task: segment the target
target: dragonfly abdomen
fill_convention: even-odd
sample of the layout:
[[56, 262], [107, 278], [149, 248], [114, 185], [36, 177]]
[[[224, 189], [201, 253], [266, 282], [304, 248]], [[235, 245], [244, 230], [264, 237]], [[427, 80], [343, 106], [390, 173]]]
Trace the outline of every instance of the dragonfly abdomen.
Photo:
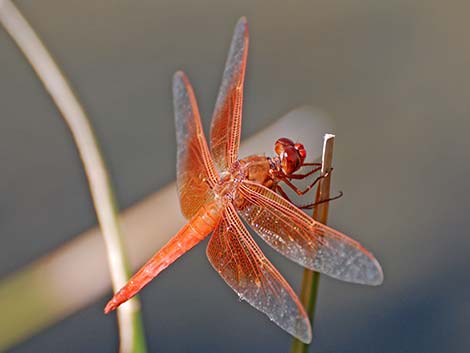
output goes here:
[[108, 313], [131, 298], [136, 294], [155, 277], [171, 264], [210, 234], [218, 224], [222, 216], [223, 206], [220, 202], [213, 202], [200, 208], [187, 224], [172, 238], [136, 273], [132, 277], [127, 284], [116, 293], [106, 306], [104, 312]]

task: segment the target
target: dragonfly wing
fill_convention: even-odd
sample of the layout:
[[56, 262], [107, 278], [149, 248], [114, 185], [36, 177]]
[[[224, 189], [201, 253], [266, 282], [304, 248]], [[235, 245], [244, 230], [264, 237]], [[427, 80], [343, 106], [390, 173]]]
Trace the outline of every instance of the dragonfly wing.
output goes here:
[[345, 235], [313, 219], [279, 195], [264, 186], [245, 180], [239, 187], [239, 193], [243, 200], [239, 205], [238, 210], [241, 215], [265, 241], [275, 249], [293, 261], [305, 267], [344, 281], [370, 285], [380, 285], [383, 280], [383, 273], [380, 265], [373, 255], [357, 242]]
[[265, 314], [279, 326], [294, 336], [307, 343], [311, 342], [311, 329], [309, 320], [302, 306], [293, 290], [282, 276], [274, 267], [264, 255], [244, 226], [232, 205], [228, 205], [222, 219], [211, 238], [207, 248], [207, 255], [212, 265], [230, 287], [244, 300]]
[[183, 215], [187, 218], [191, 218], [201, 206], [209, 202], [213, 199], [213, 195], [212, 188], [217, 181], [218, 177], [212, 161], [202, 127], [196, 99], [192, 88], [187, 77], [183, 72], [179, 71], [174, 75], [173, 82], [173, 91], [176, 133], [177, 137], [177, 185], [181, 208]]
[[212, 155], [216, 165], [220, 171], [226, 171], [238, 158], [238, 152], [240, 140], [240, 135], [242, 115], [243, 93], [243, 87], [247, 57], [249, 36], [247, 22], [246, 18], [242, 17], [236, 25], [227, 60], [212, 119], [210, 145]]

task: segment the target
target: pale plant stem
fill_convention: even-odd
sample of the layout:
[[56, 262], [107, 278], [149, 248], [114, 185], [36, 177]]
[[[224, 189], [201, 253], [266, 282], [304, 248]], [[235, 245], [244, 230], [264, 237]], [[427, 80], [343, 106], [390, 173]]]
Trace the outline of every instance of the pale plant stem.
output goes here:
[[[109, 266], [114, 290], [117, 290], [126, 283], [128, 276], [128, 266], [122, 241], [118, 218], [118, 213], [109, 176], [94, 133], [87, 117], [66, 79], [42, 42], [14, 4], [9, 0], [0, 0], [0, 21], [16, 43], [32, 66], [41, 81], [59, 109], [72, 134], [84, 166], [95, 208], [106, 246]], [[118, 317], [120, 337], [120, 352], [145, 352], [145, 345], [138, 303], [137, 299], [133, 299], [126, 305], [121, 306], [117, 313]]]
[[[316, 305], [320, 273], [306, 269], [304, 269], [300, 299], [308, 315], [312, 325], [312, 335], [314, 332], [314, 316], [316, 309]], [[324, 139], [322, 158], [322, 167], [321, 172], [323, 176], [332, 169], [332, 167], [334, 140], [335, 135], [329, 134], [325, 134]], [[331, 174], [328, 174], [328, 176], [320, 180], [315, 197], [315, 202], [326, 200], [330, 197], [330, 182]], [[321, 223], [326, 224], [328, 218], [329, 202], [324, 202], [314, 206], [313, 218]], [[294, 339], [291, 347], [291, 353], [308, 353], [309, 344], [306, 344], [297, 339]]]

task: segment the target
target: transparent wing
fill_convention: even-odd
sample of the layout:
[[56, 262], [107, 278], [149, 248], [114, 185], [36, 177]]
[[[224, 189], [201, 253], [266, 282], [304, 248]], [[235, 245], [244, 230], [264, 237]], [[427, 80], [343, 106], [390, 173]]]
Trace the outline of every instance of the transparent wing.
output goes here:
[[173, 83], [173, 92], [175, 119], [177, 142], [177, 185], [180, 202], [180, 206], [183, 214], [186, 218], [191, 218], [201, 206], [209, 202], [213, 199], [213, 194], [211, 189], [217, 181], [218, 177], [212, 161], [202, 127], [196, 99], [192, 88], [187, 77], [183, 72], [180, 71], [174, 74]]
[[238, 158], [238, 152], [239, 146], [242, 115], [243, 93], [243, 87], [247, 57], [249, 35], [246, 18], [242, 17], [237, 23], [234, 33], [225, 67], [224, 73], [212, 119], [210, 144], [212, 156], [219, 171], [226, 171]]
[[357, 242], [343, 234], [311, 218], [299, 209], [271, 190], [261, 185], [245, 180], [238, 189], [243, 201], [237, 204], [238, 211], [241, 215], [265, 241], [275, 249], [293, 261], [305, 267], [344, 281], [370, 285], [380, 285], [383, 280], [383, 273], [380, 265], [373, 255]]
[[265, 314], [279, 326], [294, 336], [307, 343], [311, 342], [311, 329], [309, 320], [302, 306], [293, 290], [282, 276], [265, 257], [244, 226], [232, 205], [229, 205], [225, 210], [223, 218], [210, 239], [207, 250], [207, 255], [212, 265], [230, 287], [244, 300]]

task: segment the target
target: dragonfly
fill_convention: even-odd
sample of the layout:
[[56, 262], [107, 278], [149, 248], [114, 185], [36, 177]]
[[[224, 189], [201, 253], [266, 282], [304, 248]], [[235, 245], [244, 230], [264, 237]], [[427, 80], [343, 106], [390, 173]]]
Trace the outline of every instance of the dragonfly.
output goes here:
[[253, 155], [242, 159], [238, 158], [242, 118], [243, 92], [249, 38], [247, 20], [243, 16], [236, 25], [211, 123], [209, 148], [203, 130], [195, 94], [186, 75], [181, 71], [176, 72], [173, 79], [174, 110], [177, 140], [177, 188], [182, 213], [189, 221], [113, 296], [104, 309], [107, 314], [135, 295], [154, 278], [177, 259], [211, 234], [207, 247], [206, 254], [212, 266], [240, 298], [268, 316], [272, 321], [290, 334], [306, 343], [311, 341], [311, 326], [307, 315], [294, 290], [265, 256], [244, 225], [242, 218], [266, 242], [276, 250], [299, 265], [344, 281], [369, 285], [380, 285], [384, 279], [380, 265], [373, 255], [355, 240], [313, 219], [288, 200], [280, 185], [284, 183], [302, 194], [290, 180], [303, 178], [313, 173], [298, 174], [299, 168], [316, 163], [305, 163], [306, 151], [303, 145], [282, 137], [275, 144], [276, 156], [272, 158], [261, 155]]

